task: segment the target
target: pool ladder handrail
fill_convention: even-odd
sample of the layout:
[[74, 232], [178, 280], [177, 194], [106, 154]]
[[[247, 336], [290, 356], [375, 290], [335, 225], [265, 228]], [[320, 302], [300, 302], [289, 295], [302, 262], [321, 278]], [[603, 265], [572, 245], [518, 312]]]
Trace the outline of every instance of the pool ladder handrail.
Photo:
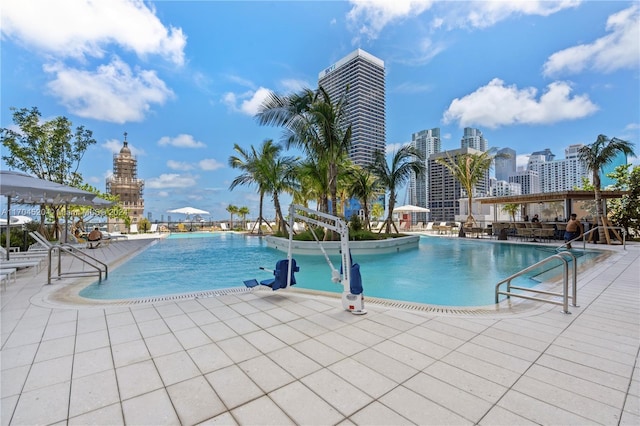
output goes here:
[[[57, 280], [65, 276], [91, 276], [96, 274], [99, 282], [102, 282], [104, 272], [104, 279], [107, 279], [108, 275], [108, 266], [107, 264], [69, 244], [61, 243], [62, 244], [51, 245], [48, 250], [48, 269], [47, 284], [51, 284], [52, 274], [52, 261], [53, 251], [57, 251], [58, 255], [57, 269], [58, 271]], [[91, 272], [80, 271], [63, 273], [61, 269], [61, 258], [62, 252], [69, 254], [95, 270]], [[104, 271], [100, 266], [104, 267]]]
[[[577, 302], [577, 261], [575, 255], [568, 251], [563, 251], [550, 256], [508, 277], [498, 283], [495, 288], [495, 304], [499, 303], [499, 295], [506, 295], [508, 299], [513, 296], [531, 300], [554, 304], [563, 306], [563, 311], [566, 315], [571, 313], [568, 308], [568, 300], [572, 299], [572, 306], [578, 307]], [[516, 278], [556, 259], [562, 260], [563, 266], [563, 293], [554, 292], [532, 288], [516, 286], [511, 285], [511, 281]], [[511, 292], [512, 289], [535, 293], [562, 297], [562, 301], [526, 295], [524, 294]], [[568, 286], [569, 262], [572, 260], [572, 295], [569, 295]], [[506, 291], [500, 291], [500, 286], [506, 283], [507, 285]], [[569, 261], [566, 259], [569, 256]]]

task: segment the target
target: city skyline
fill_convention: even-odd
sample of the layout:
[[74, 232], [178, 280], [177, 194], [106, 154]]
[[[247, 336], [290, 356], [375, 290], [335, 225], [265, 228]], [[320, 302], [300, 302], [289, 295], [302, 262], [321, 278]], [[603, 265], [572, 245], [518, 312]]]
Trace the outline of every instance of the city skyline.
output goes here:
[[[386, 63], [386, 137], [388, 152], [410, 142], [413, 134], [432, 127], [441, 129], [442, 150], [459, 149], [464, 127], [480, 129], [490, 147], [515, 149], [519, 166], [526, 164], [528, 154], [548, 148], [560, 158], [569, 145], [592, 143], [600, 133], [638, 144], [640, 108], [638, 70], [640, 62], [640, 7], [637, 2], [528, 1], [524, 2], [255, 2], [150, 2], [118, 0], [107, 2], [43, 2], [6, 0], [2, 12], [2, 66], [0, 126], [13, 127], [10, 108], [39, 108], [45, 120], [63, 116], [93, 131], [97, 143], [87, 151], [80, 170], [86, 182], [104, 191], [106, 179], [112, 171], [112, 156], [121, 149], [125, 131], [132, 152], [138, 160], [138, 177], [145, 180], [145, 216], [152, 211], [154, 221], [169, 216], [167, 210], [190, 205], [209, 211], [214, 219], [227, 219], [226, 205], [247, 206], [255, 218], [259, 199], [255, 188], [243, 187], [230, 192], [227, 188], [238, 172], [227, 165], [234, 143], [246, 148], [260, 145], [264, 139], [280, 140], [281, 129], [259, 126], [253, 116], [269, 90], [286, 95], [305, 87], [316, 88], [319, 72], [360, 47]], [[273, 215], [273, 205], [266, 199], [266, 216]]]

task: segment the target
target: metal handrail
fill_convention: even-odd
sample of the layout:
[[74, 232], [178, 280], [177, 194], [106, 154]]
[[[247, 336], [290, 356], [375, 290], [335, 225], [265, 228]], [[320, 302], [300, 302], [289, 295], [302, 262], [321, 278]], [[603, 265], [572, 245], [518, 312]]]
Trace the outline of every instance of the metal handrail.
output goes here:
[[[512, 296], [532, 300], [559, 305], [563, 305], [563, 311], [566, 315], [571, 313], [568, 309], [568, 300], [572, 298], [572, 306], [577, 307], [577, 261], [575, 256], [567, 250], [550, 256], [508, 277], [496, 284], [495, 289], [495, 304], [499, 303], [499, 295], [505, 295], [508, 299]], [[550, 262], [555, 259], [559, 259], [563, 264], [563, 292], [560, 293], [531, 288], [516, 286], [511, 285], [511, 281], [516, 278], [545, 264]], [[548, 299], [511, 292], [512, 289], [562, 297], [562, 302]], [[572, 296], [569, 296], [568, 285], [568, 261], [564, 258], [568, 256], [573, 262]], [[506, 283], [507, 285], [506, 291], [500, 291], [500, 286]]]
[[[75, 249], [72, 245], [61, 243], [63, 244], [51, 245], [48, 250], [49, 259], [47, 284], [51, 284], [52, 272], [52, 252], [57, 249], [58, 255], [58, 274], [57, 278], [59, 279], [63, 276], [81, 276], [94, 275], [83, 272], [70, 272], [62, 273], [61, 266], [61, 251], [71, 255], [92, 268], [96, 269], [98, 277], [98, 281], [102, 283], [102, 274], [104, 273], [104, 279], [108, 279], [108, 265], [94, 257], [89, 255], [86, 253]], [[99, 264], [104, 267], [104, 271], [99, 266], [91, 262], [92, 261]], [[87, 256], [91, 261], [87, 260]], [[81, 254], [84, 258], [78, 255]]]
[[[585, 237], [598, 230], [599, 230], [600, 226], [599, 225], [592, 228], [588, 231], [573, 239], [564, 243], [555, 249], [558, 251], [570, 244], [581, 239], [582, 239], [583, 243], [583, 249], [586, 249], [586, 241]], [[622, 235], [623, 240], [622, 244], [625, 251], [626, 249], [626, 231], [623, 227], [619, 227], [607, 226], [605, 229], [607, 232], [609, 229], [620, 230]]]

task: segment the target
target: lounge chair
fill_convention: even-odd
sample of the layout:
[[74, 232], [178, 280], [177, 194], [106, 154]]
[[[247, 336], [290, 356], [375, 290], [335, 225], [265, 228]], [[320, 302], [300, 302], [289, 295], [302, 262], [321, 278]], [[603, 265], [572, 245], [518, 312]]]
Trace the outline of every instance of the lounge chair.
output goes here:
[[149, 232], [152, 233], [157, 233], [158, 231], [158, 224], [154, 224], [156, 223], [152, 224], [151, 224]]
[[[276, 290], [287, 287], [288, 268], [289, 264], [288, 259], [281, 259], [276, 264], [275, 270], [273, 270], [274, 278], [263, 280], [258, 284], [273, 288], [271, 290]], [[299, 268], [296, 263], [296, 259], [291, 259], [291, 277], [290, 284], [292, 285], [296, 284], [294, 272], [299, 272]], [[257, 279], [243, 281], [245, 285], [250, 288], [257, 286], [258, 285]], [[260, 267], [263, 270], [268, 271], [270, 270]]]
[[227, 223], [222, 222], [221, 224], [220, 222], [220, 227], [222, 231], [229, 231], [229, 227], [228, 227]]
[[129, 233], [132, 234], [136, 234], [138, 233], [138, 229], [137, 224], [131, 224], [129, 228]]
[[41, 263], [44, 258], [40, 259], [30, 259], [4, 260], [0, 260], [0, 269], [11, 269], [15, 268], [16, 269], [29, 268], [33, 267], [35, 271], [34, 274], [35, 275], [40, 271], [41, 267]]

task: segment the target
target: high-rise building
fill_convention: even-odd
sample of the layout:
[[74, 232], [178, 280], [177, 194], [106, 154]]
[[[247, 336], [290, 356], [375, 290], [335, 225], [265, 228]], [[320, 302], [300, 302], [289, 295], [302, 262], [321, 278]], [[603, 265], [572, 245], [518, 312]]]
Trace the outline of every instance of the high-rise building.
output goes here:
[[318, 85], [325, 89], [334, 103], [344, 94], [348, 86], [346, 111], [347, 121], [352, 127], [351, 145], [349, 155], [354, 164], [364, 166], [372, 162], [376, 151], [386, 152], [386, 112], [385, 89], [385, 72], [384, 61], [361, 49], [357, 49], [319, 73]]
[[537, 172], [540, 180], [540, 193], [555, 192], [571, 190], [582, 187], [582, 177], [590, 179], [590, 176], [583, 161], [579, 159], [579, 151], [583, 144], [574, 144], [565, 149], [565, 159], [558, 160], [554, 160], [555, 156], [548, 149], [534, 153], [530, 156], [528, 164], [528, 170]]
[[504, 181], [508, 182], [510, 176], [515, 175], [516, 171], [516, 151], [510, 148], [501, 148], [497, 153], [495, 160], [495, 174], [496, 180], [500, 181]]
[[555, 156], [550, 150], [549, 148], [544, 149], [546, 150], [541, 151], [537, 151], [532, 153], [531, 156], [539, 156], [539, 155], [543, 156], [545, 161], [550, 161], [554, 160]]
[[[472, 148], [462, 148], [454, 150], [446, 151], [439, 153], [432, 154], [429, 158], [428, 164], [429, 182], [430, 189], [428, 198], [429, 202], [428, 208], [431, 210], [431, 220], [436, 221], [454, 221], [456, 215], [460, 215], [460, 210], [459, 199], [466, 197], [466, 194], [459, 182], [446, 167], [437, 162], [437, 158], [444, 158], [449, 157], [455, 161], [458, 156], [466, 154], [480, 154], [480, 151]], [[489, 172], [488, 169], [483, 179], [480, 179], [474, 189], [474, 197], [486, 196], [490, 195], [490, 183]]]
[[509, 177], [508, 181], [511, 183], [516, 183], [520, 185], [521, 189], [521, 194], [525, 195], [530, 194], [541, 193], [540, 179], [537, 171], [531, 170], [526, 170], [524, 171], [519, 171], [515, 174]]
[[495, 197], [507, 196], [516, 195], [521, 195], [522, 191], [521, 184], [514, 182], [509, 182], [502, 180], [494, 180], [491, 185], [491, 195]]
[[[144, 185], [144, 181], [137, 178], [137, 160], [131, 153], [127, 140], [127, 134], [125, 131], [124, 136], [123, 146], [118, 154], [115, 154], [113, 160], [113, 174], [106, 179], [106, 192], [113, 195], [118, 195], [121, 205], [127, 211], [131, 224], [137, 223], [139, 219], [143, 217], [144, 207], [143, 191]], [[115, 223], [110, 223], [110, 227], [117, 226], [120, 231], [122, 222], [116, 219]]]
[[[432, 128], [434, 129], [423, 130], [412, 134], [412, 145], [417, 151], [421, 153], [423, 160], [424, 158], [425, 172], [418, 175], [411, 174], [409, 185], [409, 199], [411, 204], [422, 207], [428, 207], [429, 180], [428, 167], [428, 160], [431, 154], [438, 153], [441, 151], [440, 128]], [[416, 214], [415, 221], [426, 221], [426, 213]]]
[[488, 150], [488, 140], [484, 138], [482, 132], [478, 129], [466, 127], [464, 130], [463, 136], [461, 140], [461, 148], [472, 148], [479, 151], [484, 152]]

